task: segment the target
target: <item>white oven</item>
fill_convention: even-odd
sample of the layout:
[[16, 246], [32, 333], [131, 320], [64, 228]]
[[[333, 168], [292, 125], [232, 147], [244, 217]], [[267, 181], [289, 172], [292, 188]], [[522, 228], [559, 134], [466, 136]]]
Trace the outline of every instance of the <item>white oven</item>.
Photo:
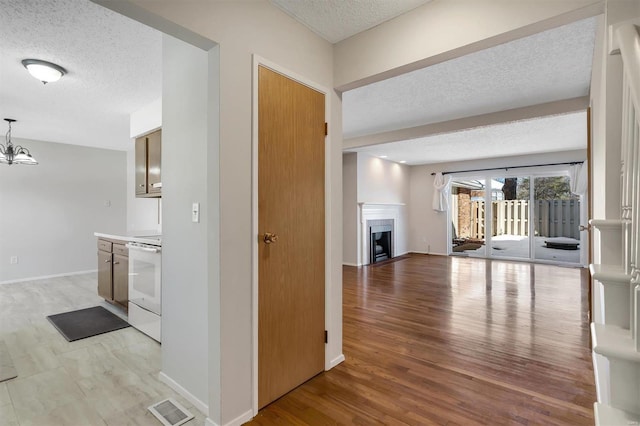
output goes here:
[[126, 245], [129, 250], [129, 291], [128, 320], [131, 325], [159, 342], [161, 342], [161, 246], [152, 244], [137, 242], [130, 242]]

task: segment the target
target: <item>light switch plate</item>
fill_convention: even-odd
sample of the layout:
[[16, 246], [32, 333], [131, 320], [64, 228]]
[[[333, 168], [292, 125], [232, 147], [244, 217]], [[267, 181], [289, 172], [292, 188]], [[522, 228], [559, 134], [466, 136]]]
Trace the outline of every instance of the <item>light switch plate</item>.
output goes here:
[[195, 202], [197, 203], [193, 203], [192, 208], [192, 222], [197, 223], [199, 222], [200, 211], [199, 210], [199, 203]]

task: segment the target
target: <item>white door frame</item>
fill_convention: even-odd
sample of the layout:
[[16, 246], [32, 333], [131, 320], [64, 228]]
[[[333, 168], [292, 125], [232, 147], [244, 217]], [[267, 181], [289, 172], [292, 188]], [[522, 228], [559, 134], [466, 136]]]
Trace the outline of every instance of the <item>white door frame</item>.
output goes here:
[[[274, 63], [254, 54], [253, 58], [252, 75], [252, 193], [252, 360], [252, 404], [254, 416], [258, 414], [258, 245], [257, 241], [258, 235], [258, 141], [258, 67], [263, 66], [324, 94], [325, 98], [325, 120], [330, 126], [331, 108], [331, 93], [327, 88]], [[331, 173], [330, 155], [331, 140], [328, 134], [325, 139], [325, 330], [331, 330], [331, 259]], [[325, 371], [332, 367], [329, 357], [328, 346], [325, 345]]]

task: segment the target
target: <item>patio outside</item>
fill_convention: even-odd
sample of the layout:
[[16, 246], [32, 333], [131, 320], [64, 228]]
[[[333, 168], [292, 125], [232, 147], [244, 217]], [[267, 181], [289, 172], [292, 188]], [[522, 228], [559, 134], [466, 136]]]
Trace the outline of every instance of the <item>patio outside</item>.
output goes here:
[[[580, 263], [579, 234], [580, 202], [579, 197], [570, 193], [568, 177], [535, 177], [532, 185], [529, 177], [491, 179], [491, 257], [532, 258], [567, 263]], [[457, 179], [452, 182], [452, 252], [477, 257], [488, 257], [485, 230], [485, 221], [487, 214], [485, 203], [486, 184], [484, 179]], [[529, 235], [530, 231], [529, 218], [534, 219], [533, 252], [530, 257]], [[534, 187], [534, 197], [532, 206], [530, 199], [530, 187]]]

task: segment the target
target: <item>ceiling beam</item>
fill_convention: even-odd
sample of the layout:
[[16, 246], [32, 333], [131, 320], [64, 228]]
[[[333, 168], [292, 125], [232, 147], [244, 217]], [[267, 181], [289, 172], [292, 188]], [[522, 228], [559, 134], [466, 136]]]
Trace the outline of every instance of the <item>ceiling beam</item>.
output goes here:
[[343, 140], [343, 150], [347, 150], [361, 147], [408, 140], [441, 134], [451, 133], [469, 129], [543, 117], [564, 114], [586, 110], [589, 105], [589, 96], [552, 102], [514, 109], [452, 120], [368, 135]]

